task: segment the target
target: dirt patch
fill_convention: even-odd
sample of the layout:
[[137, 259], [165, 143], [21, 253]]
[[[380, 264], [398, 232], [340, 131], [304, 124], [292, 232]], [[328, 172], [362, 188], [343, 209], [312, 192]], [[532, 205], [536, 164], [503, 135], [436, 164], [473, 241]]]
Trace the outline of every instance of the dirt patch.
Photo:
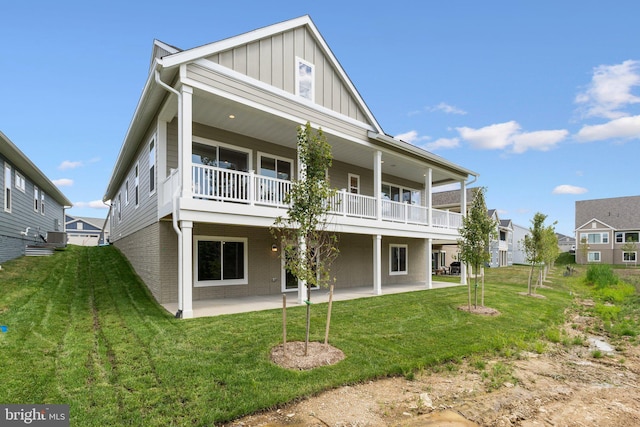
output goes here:
[[[595, 358], [595, 348], [590, 346], [590, 340], [584, 339], [578, 345], [548, 344], [545, 354], [523, 353], [514, 358], [469, 361], [416, 374], [415, 379], [391, 378], [338, 388], [270, 412], [252, 415], [235, 421], [227, 426], [334, 426], [338, 427], [375, 426], [488, 426], [492, 427], [575, 426], [611, 427], [640, 425], [640, 349], [623, 341], [615, 343], [613, 352], [602, 352]], [[590, 318], [576, 315], [567, 322], [565, 336], [583, 338]]]
[[472, 306], [464, 305], [457, 307], [458, 310], [463, 311], [470, 312], [468, 313], [488, 316], [497, 316], [501, 313], [497, 310], [489, 307], [481, 306]]
[[307, 351], [305, 355], [305, 342], [288, 342], [286, 346], [280, 345], [273, 348], [271, 352], [271, 359], [274, 363], [287, 369], [306, 370], [315, 368], [321, 366], [332, 365], [344, 359], [345, 355], [342, 351], [330, 345], [317, 342], [308, 342]]

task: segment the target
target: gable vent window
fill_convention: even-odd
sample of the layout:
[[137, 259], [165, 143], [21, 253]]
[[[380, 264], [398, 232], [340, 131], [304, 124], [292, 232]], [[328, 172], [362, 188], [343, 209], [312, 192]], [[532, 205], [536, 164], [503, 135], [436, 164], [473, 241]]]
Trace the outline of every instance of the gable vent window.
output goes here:
[[296, 95], [314, 102], [314, 65], [299, 58], [296, 58], [296, 68], [295, 72], [296, 86]]

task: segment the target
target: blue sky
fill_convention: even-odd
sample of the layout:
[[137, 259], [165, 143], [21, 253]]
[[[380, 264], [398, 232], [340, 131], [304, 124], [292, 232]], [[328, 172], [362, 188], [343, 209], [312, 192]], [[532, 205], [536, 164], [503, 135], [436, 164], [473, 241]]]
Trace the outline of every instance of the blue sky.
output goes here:
[[634, 0], [616, 1], [397, 1], [378, 4], [370, 1], [237, 1], [227, 3], [212, 1], [22, 1], [0, 1], [2, 53], [0, 57], [0, 128], [75, 203], [70, 215], [104, 217], [108, 212], [100, 200], [146, 79], [154, 38], [185, 50], [308, 13], [384, 130], [481, 174], [476, 184], [487, 187], [487, 207], [498, 209], [500, 217], [528, 227], [535, 212], [545, 213], [561, 233], [573, 235], [575, 200], [639, 195], [637, 175], [640, 152], [640, 2]]

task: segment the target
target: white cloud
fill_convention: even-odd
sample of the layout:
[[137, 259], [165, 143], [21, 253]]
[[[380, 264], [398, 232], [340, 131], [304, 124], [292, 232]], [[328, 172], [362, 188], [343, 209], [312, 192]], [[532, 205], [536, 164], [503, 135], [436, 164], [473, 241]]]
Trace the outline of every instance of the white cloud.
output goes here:
[[418, 142], [423, 141], [430, 139], [430, 137], [428, 136], [419, 136], [418, 132], [414, 130], [411, 130], [411, 131], [400, 134], [395, 136], [394, 139], [400, 140], [411, 144], [414, 144]]
[[58, 167], [59, 170], [63, 170], [74, 169], [83, 166], [83, 163], [80, 161], [72, 161], [64, 160]]
[[555, 147], [556, 145], [567, 137], [569, 133], [567, 130], [545, 130], [539, 131], [518, 134], [513, 136], [513, 153], [523, 153], [529, 149], [541, 151], [547, 151]]
[[435, 151], [439, 149], [450, 149], [458, 147], [460, 144], [459, 138], [441, 138], [437, 140], [426, 144], [425, 144], [423, 148], [428, 151]]
[[54, 185], [55, 185], [58, 187], [64, 187], [73, 186], [74, 182], [72, 179], [64, 178], [60, 178], [62, 179], [57, 179], [52, 181]]
[[629, 115], [619, 109], [631, 104], [640, 103], [640, 97], [633, 95], [630, 91], [636, 86], [640, 86], [640, 61], [628, 60], [620, 64], [612, 65], [601, 65], [595, 68], [591, 83], [587, 86], [586, 90], [576, 96], [575, 102], [583, 106], [585, 117], [601, 117], [611, 120]]
[[553, 189], [552, 194], [582, 194], [587, 192], [588, 190], [586, 188], [570, 185], [564, 184], [566, 185], [561, 185], [557, 186]]
[[520, 131], [520, 125], [514, 121], [490, 125], [479, 129], [475, 129], [467, 127], [462, 127], [456, 128], [462, 138], [471, 143], [473, 148], [482, 149], [503, 149], [508, 147], [511, 143], [512, 136]]
[[73, 206], [75, 207], [73, 208], [83, 208], [102, 209], [107, 209], [110, 207], [101, 201], [103, 200], [93, 200], [95, 201], [85, 202], [74, 202]]
[[463, 127], [456, 128], [462, 138], [470, 143], [473, 148], [487, 150], [505, 149], [511, 148], [513, 153], [521, 154], [528, 150], [548, 151], [553, 148], [568, 136], [568, 130], [546, 130], [530, 132], [522, 132], [519, 124], [515, 120], [503, 123], [495, 124], [478, 129]]
[[584, 125], [576, 135], [576, 139], [583, 142], [604, 140], [613, 138], [634, 139], [640, 139], [640, 115], [636, 116], [624, 117], [616, 119], [604, 124], [596, 125]]
[[446, 114], [465, 115], [467, 114], [467, 112], [454, 106], [452, 106], [446, 103], [442, 102], [437, 105], [437, 106], [427, 108], [429, 109], [427, 110], [432, 112], [436, 111], [440, 111], [446, 113]]

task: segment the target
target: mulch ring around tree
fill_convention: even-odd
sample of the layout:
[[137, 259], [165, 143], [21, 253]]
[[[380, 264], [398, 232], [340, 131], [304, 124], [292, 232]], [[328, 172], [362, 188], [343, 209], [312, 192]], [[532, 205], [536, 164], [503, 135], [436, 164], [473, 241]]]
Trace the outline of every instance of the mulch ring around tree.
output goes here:
[[501, 314], [498, 310], [489, 307], [481, 306], [477, 306], [471, 305], [471, 308], [467, 305], [463, 305], [456, 308], [461, 311], [465, 311], [470, 313], [488, 316], [497, 316]]
[[288, 369], [303, 370], [307, 370], [322, 366], [326, 366], [336, 364], [345, 358], [344, 353], [339, 349], [330, 345], [317, 342], [309, 342], [306, 357], [304, 353], [305, 342], [296, 341], [292, 342], [287, 342], [284, 349], [282, 343], [271, 350], [271, 359], [275, 364]]

